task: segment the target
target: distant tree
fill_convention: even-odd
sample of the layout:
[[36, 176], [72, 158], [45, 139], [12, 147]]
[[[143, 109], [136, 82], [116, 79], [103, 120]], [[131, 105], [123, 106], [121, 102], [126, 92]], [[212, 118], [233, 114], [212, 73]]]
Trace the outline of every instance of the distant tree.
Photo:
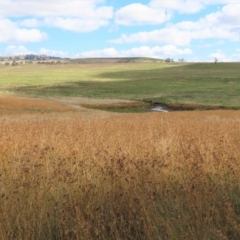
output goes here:
[[178, 62], [185, 62], [187, 61], [183, 58], [178, 60], [180, 61]]
[[35, 55], [31, 54], [29, 54], [25, 56], [25, 60], [33, 60], [35, 57]]
[[174, 62], [174, 59], [172, 58], [167, 58], [166, 57], [165, 62]]
[[218, 58], [214, 58], [215, 65], [218, 61]]
[[8, 62], [5, 63], [6, 67], [7, 66], [11, 64]]

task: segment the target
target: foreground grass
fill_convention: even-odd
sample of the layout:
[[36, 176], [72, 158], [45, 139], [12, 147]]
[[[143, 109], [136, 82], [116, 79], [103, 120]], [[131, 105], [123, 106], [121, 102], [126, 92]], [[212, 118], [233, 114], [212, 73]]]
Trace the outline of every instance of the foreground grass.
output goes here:
[[3, 89], [41, 96], [79, 96], [95, 98], [117, 98], [161, 103], [177, 109], [208, 109], [223, 108], [240, 109], [240, 96], [239, 92], [240, 86], [240, 63], [220, 63], [216, 64], [210, 63], [185, 64], [147, 63], [126, 63], [124, 64], [86, 64], [46, 66], [41, 65], [12, 67], [1, 67], [1, 72], [0, 85]]
[[0, 239], [144, 239], [240, 239], [240, 171], [239, 166], [240, 162], [240, 131], [239, 127], [240, 117], [239, 112], [229, 111], [215, 112], [123, 115], [104, 119], [80, 119], [77, 114], [71, 119], [58, 119], [11, 121], [6, 117], [0, 119]]

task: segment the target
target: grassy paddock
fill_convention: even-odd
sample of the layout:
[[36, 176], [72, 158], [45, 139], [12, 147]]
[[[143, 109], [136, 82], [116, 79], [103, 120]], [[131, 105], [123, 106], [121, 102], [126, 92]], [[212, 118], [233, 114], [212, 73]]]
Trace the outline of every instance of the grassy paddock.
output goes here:
[[235, 111], [186, 112], [163, 114], [162, 113], [118, 115], [104, 119], [79, 119], [77, 112], [74, 118], [58, 119], [11, 121], [6, 117], [0, 118], [0, 239], [115, 239], [217, 239], [240, 239], [240, 171], [239, 166], [240, 162], [240, 113]]
[[198, 63], [194, 64], [186, 63], [182, 64], [176, 63], [117, 63], [113, 64], [74, 64], [46, 66], [38, 65], [24, 65], [16, 67], [1, 66], [0, 88], [42, 96], [79, 96], [95, 98], [112, 98], [136, 100], [161, 103], [170, 106], [180, 106], [179, 109], [194, 109], [210, 109], [223, 108], [240, 109], [240, 96], [239, 92], [240, 86], [240, 63]]
[[125, 71], [138, 70], [140, 66], [144, 70], [149, 70], [157, 68], [165, 68], [173, 66], [173, 64], [166, 64], [158, 63], [154, 64], [150, 63], [111, 63], [105, 64], [79, 64], [45, 65], [34, 64], [28, 65], [20, 65], [15, 67], [9, 66], [0, 65], [1, 76], [0, 77], [0, 88], [23, 86], [44, 86], [57, 84], [61, 84], [71, 82], [78, 82], [87, 81], [92, 82], [97, 81], [99, 82], [114, 81], [114, 79], [109, 79], [109, 77], [103, 78], [102, 74], [121, 71], [123, 72]]

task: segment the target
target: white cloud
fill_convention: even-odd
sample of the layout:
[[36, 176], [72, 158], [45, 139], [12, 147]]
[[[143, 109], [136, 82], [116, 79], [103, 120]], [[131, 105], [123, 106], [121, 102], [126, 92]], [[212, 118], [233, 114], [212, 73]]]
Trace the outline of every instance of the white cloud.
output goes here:
[[43, 32], [37, 29], [31, 29], [19, 28], [16, 23], [14, 23], [11, 21], [7, 19], [0, 19], [0, 42], [39, 42], [45, 40], [47, 37], [47, 35]]
[[240, 54], [234, 54], [232, 55], [233, 61], [240, 61]]
[[213, 25], [221, 25], [222, 27], [227, 28], [240, 27], [240, 20], [239, 16], [240, 10], [240, 4], [230, 4], [223, 7], [222, 10], [215, 13], [209, 14], [206, 18], [201, 20], [200, 22], [205, 23], [203, 22]]
[[174, 10], [183, 13], [195, 13], [199, 11], [203, 8], [203, 5], [201, 1], [191, 0], [170, 0], [166, 1], [160, 0], [153, 0], [150, 2], [150, 6], [154, 8], [161, 8], [170, 10]]
[[166, 1], [162, 0], [151, 0], [149, 5], [152, 7], [157, 8], [162, 8], [175, 11], [182, 13], [187, 13], [189, 14], [198, 12], [204, 8], [208, 5], [227, 4], [235, 4], [239, 2], [238, 0], [170, 0]]
[[[144, 5], [140, 3], [134, 3], [127, 5], [116, 11], [115, 22], [120, 25], [133, 25], [156, 24], [160, 24], [169, 20], [175, 11], [180, 13], [191, 14], [196, 13], [203, 9], [208, 5], [225, 4], [231, 4], [233, 7], [240, 2], [237, 0], [210, 0], [212, 1], [206, 0], [170, 0], [166, 1], [162, 0], [151, 0], [148, 5]], [[235, 12], [237, 18], [240, 12], [236, 9], [229, 9], [226, 6], [225, 13], [226, 14]]]
[[164, 22], [170, 19], [171, 16], [162, 9], [155, 9], [139, 3], [133, 3], [122, 8], [117, 11], [116, 14], [115, 22], [120, 25], [134, 25], [153, 24], [159, 24]]
[[154, 24], [160, 24], [169, 20], [174, 11], [181, 13], [189, 14], [193, 14], [198, 12], [205, 8], [207, 5], [226, 4], [237, 4], [238, 0], [190, 0], [151, 0], [148, 5], [144, 5], [140, 3], [133, 3], [125, 6], [120, 9], [116, 12], [115, 22], [120, 25], [131, 25]]
[[[90, 18], [91, 16], [98, 15], [101, 13], [104, 18], [106, 11], [113, 11], [113, 8], [110, 6], [106, 6], [106, 0], [51, 0], [53, 1], [45, 0], [1, 0], [0, 3], [0, 17], [16, 17], [31, 16], [43, 18], [46, 17], [77, 17]], [[167, 0], [150, 0], [148, 6], [152, 9], [162, 9], [173, 10], [185, 13], [195, 13], [203, 8], [208, 5], [225, 4], [235, 4], [239, 2], [239, 0]]]
[[96, 18], [88, 19], [68, 18], [63, 18], [59, 17], [57, 18], [46, 18], [44, 21], [44, 25], [48, 26], [49, 27], [54, 27], [63, 29], [75, 32], [89, 32], [95, 30], [96, 30], [100, 27], [108, 24], [108, 20], [106, 19], [100, 19]]
[[52, 50], [44, 48], [41, 48], [37, 54], [45, 55], [49, 56], [62, 57], [60, 58], [70, 57], [70, 54], [68, 52], [60, 51]]
[[98, 50], [94, 50], [80, 53], [79, 55], [78, 53], [78, 57], [90, 58], [93, 57], [121, 57], [121, 53], [120, 53], [116, 50], [114, 49], [116, 48], [105, 48], [107, 49]]
[[192, 54], [192, 50], [188, 48], [180, 49], [173, 45], [168, 45], [161, 47], [157, 46], [150, 48], [152, 47], [146, 46], [142, 46], [137, 48], [133, 48], [128, 50], [124, 50], [118, 51], [114, 48], [108, 48], [100, 50], [90, 51], [81, 53], [78, 57], [88, 57], [86, 58], [95, 57], [155, 57], [160, 58], [173, 57], [177, 55], [188, 55]]
[[240, 61], [240, 54], [233, 54], [229, 56], [225, 56], [227, 55], [221, 50], [217, 50], [216, 52], [209, 55], [209, 57], [208, 61], [210, 62], [214, 61], [215, 58], [218, 59], [219, 62], [229, 62]]
[[43, 0], [39, 1], [35, 0], [0, 0], [0, 16], [5, 17], [18, 17], [31, 16], [43, 18], [46, 17], [82, 17], [87, 18], [94, 17], [94, 15], [100, 16], [100, 14], [103, 18], [107, 11], [112, 11], [112, 7], [103, 6], [104, 0], [55, 0], [50, 1], [48, 0]]
[[199, 44], [198, 47], [205, 48], [207, 48], [220, 45], [224, 44], [224, 41], [220, 41], [213, 43], [209, 43]]
[[73, 58], [74, 56], [74, 55], [67, 52], [54, 50], [43, 48], [41, 48], [37, 51], [32, 51], [28, 50], [25, 46], [21, 45], [8, 45], [5, 50], [3, 55], [10, 56], [14, 56], [30, 54], [43, 55], [59, 57], [63, 58], [68, 57]]
[[192, 54], [192, 50], [188, 48], [184, 48], [182, 49], [177, 47], [173, 45], [167, 45], [162, 47], [156, 46], [155, 47], [143, 46], [137, 48], [133, 48], [128, 50], [117, 50], [113, 47], [99, 50], [88, 51], [77, 54], [73, 54], [68, 52], [54, 50], [50, 49], [42, 48], [35, 52], [29, 51], [25, 46], [21, 46], [9, 45], [5, 50], [5, 55], [9, 55], [13, 56], [13, 55], [36, 54], [51, 56], [61, 57], [63, 58], [67, 57], [74, 58], [80, 58], [103, 57], [148, 57], [165, 58], [170, 57], [172, 58], [176, 56], [182, 57], [183, 56]]
[[18, 22], [18, 25], [21, 26], [29, 28], [35, 28], [39, 27], [43, 25], [42, 21], [39, 20], [35, 18], [28, 18], [30, 19], [25, 19], [21, 21]]
[[[96, 30], [101, 27], [107, 25], [108, 25], [109, 22], [107, 18], [99, 18], [96, 16], [90, 19], [74, 18], [55, 17], [51, 18], [38, 19], [34, 18], [30, 19], [26, 19], [19, 22], [20, 27], [21, 26], [28, 27], [43, 27], [58, 28], [75, 32], [88, 32]], [[110, 19], [110, 14], [109, 17]]]
[[174, 25], [169, 25], [165, 28], [148, 32], [142, 32], [134, 33], [129, 35], [123, 34], [119, 39], [110, 40], [110, 42], [117, 43], [158, 43], [171, 44], [181, 46], [185, 46], [190, 44], [192, 40], [199, 39], [225, 39], [233, 41], [240, 41], [240, 34], [239, 30], [240, 26], [240, 18], [238, 17], [240, 10], [240, 4], [231, 5], [233, 4], [222, 7], [224, 8], [220, 11], [210, 14], [196, 22], [188, 21], [181, 22]]
[[216, 58], [217, 59], [220, 61], [223, 61], [227, 59], [226, 55], [220, 50], [216, 50], [218, 51], [209, 55], [209, 58], [214, 59]]
[[231, 31], [226, 30], [219, 27], [208, 27], [210, 28], [203, 29], [199, 31], [192, 31], [191, 34], [191, 38], [194, 39], [215, 39], [213, 38], [221, 39], [225, 39], [233, 41], [238, 41], [240, 36], [237, 32]]
[[110, 42], [115, 43], [155, 43], [172, 44], [180, 46], [189, 45], [191, 40], [191, 37], [189, 32], [181, 31], [175, 28], [171, 27], [167, 28], [165, 28], [160, 30], [156, 30], [149, 32], [141, 32], [128, 35], [124, 34], [118, 39], [112, 40], [110, 40]]
[[51, 1], [45, 0], [38, 1], [20, 0], [4, 0], [0, 2], [0, 18], [19, 17], [24, 17], [25, 19], [18, 21], [18, 25], [24, 27], [30, 28], [44, 26], [60, 28], [71, 31], [80, 32], [87, 32], [95, 30], [103, 26], [108, 24], [110, 19], [113, 18], [113, 7], [102, 5], [106, 1], [100, 0], [67, 0], [69, 1], [61, 0], [55, 0]]
[[12, 45], [8, 46], [5, 50], [5, 54], [3, 55], [12, 56], [21, 55], [30, 54], [31, 52], [23, 46], [19, 46]]

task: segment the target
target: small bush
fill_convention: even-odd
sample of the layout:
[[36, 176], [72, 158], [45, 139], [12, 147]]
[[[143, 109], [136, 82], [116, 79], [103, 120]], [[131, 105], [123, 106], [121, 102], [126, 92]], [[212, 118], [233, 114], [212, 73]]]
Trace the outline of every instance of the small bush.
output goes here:
[[13, 66], [17, 66], [19, 64], [15, 61], [13, 61], [11, 65]]

